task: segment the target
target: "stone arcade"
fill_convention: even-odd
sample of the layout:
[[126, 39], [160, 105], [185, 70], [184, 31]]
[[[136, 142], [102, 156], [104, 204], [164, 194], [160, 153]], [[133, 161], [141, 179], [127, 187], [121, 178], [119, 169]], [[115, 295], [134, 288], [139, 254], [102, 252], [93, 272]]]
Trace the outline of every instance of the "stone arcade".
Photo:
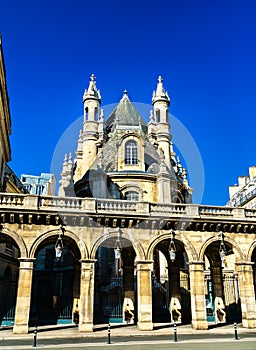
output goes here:
[[[5, 254], [1, 254], [1, 263], [7, 274], [1, 282], [1, 292], [8, 307], [1, 307], [1, 322], [14, 323], [13, 332], [18, 333], [27, 333], [30, 325], [65, 323], [73, 322], [78, 323], [80, 332], [93, 331], [95, 324], [113, 322], [135, 322], [140, 330], [153, 330], [154, 323], [173, 322], [191, 323], [193, 329], [207, 329], [209, 323], [242, 322], [244, 327], [252, 328], [256, 326], [255, 294], [256, 228], [256, 210], [243, 208], [219, 207], [192, 204], [192, 192], [187, 179], [186, 172], [173, 150], [169, 116], [170, 99], [159, 76], [156, 90], [153, 94], [149, 123], [147, 125], [130, 100], [126, 91], [118, 105], [105, 121], [104, 112], [101, 108], [101, 97], [93, 75], [83, 97], [84, 107], [84, 122], [78, 140], [75, 160], [66, 156], [63, 165], [58, 197], [0, 193], [0, 211], [1, 227], [0, 246], [5, 247]], [[56, 259], [55, 254], [56, 242], [60, 242], [61, 257]], [[126, 320], [127, 303], [132, 315], [131, 320]], [[9, 288], [9, 295], [3, 295], [3, 288]]]

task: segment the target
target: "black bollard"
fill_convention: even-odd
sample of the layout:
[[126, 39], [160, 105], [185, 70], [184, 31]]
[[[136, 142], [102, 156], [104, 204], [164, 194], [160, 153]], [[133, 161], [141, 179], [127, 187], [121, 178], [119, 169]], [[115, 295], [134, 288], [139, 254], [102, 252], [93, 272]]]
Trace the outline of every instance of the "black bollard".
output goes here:
[[237, 329], [237, 325], [238, 324], [234, 323], [234, 328], [235, 340], [239, 340], [238, 335]]
[[34, 331], [33, 346], [31, 347], [36, 347], [37, 345], [36, 346], [37, 340], [37, 326], [36, 326]]
[[177, 339], [177, 329], [176, 322], [174, 322], [174, 342], [175, 342], [179, 341]]
[[111, 344], [110, 331], [110, 324], [108, 324], [108, 343], [106, 344]]

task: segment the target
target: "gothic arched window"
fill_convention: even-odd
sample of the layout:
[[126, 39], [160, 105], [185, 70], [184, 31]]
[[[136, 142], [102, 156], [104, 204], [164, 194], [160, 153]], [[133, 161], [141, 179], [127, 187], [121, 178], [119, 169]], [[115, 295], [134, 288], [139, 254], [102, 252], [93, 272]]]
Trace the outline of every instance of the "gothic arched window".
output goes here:
[[138, 164], [138, 147], [136, 142], [134, 141], [127, 141], [125, 145], [125, 164], [129, 164], [130, 165], [134, 164]]

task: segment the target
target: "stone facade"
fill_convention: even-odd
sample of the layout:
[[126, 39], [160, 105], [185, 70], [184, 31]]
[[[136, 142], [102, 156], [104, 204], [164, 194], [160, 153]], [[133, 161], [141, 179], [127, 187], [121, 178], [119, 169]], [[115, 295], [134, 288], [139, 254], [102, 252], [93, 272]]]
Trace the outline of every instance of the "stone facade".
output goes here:
[[104, 112], [101, 108], [101, 95], [96, 86], [95, 76], [93, 74], [88, 88], [83, 95], [84, 111], [84, 122], [77, 142], [76, 159], [72, 162], [72, 156], [65, 156], [58, 195], [66, 196], [75, 195], [79, 197], [89, 197], [115, 199], [133, 199], [158, 203], [192, 203], [192, 190], [189, 186], [186, 176], [186, 169], [182, 167], [179, 159], [173, 150], [170, 128], [169, 111], [170, 99], [163, 85], [163, 79], [159, 77], [156, 89], [153, 93], [152, 108], [148, 125], [143, 119], [130, 100], [126, 90], [116, 108], [105, 121]]
[[[192, 327], [196, 329], [207, 329], [209, 322], [241, 321], [245, 327], [255, 328], [255, 300], [254, 265], [256, 258], [255, 241], [256, 214], [255, 210], [237, 208], [201, 206], [189, 204], [165, 204], [159, 205], [146, 202], [129, 203], [129, 201], [82, 198], [39, 197], [30, 195], [1, 195], [1, 208], [2, 238], [10, 237], [19, 253], [19, 273], [14, 332], [27, 332], [31, 318], [30, 307], [36, 300], [31, 301], [32, 289], [33, 267], [43, 248], [50, 247], [54, 254], [54, 244], [61, 233], [64, 246], [71, 252], [73, 259], [72, 298], [79, 306], [79, 331], [93, 330], [95, 315], [94, 310], [97, 306], [95, 291], [99, 247], [114, 247], [114, 243], [119, 237], [122, 246], [121, 255], [121, 277], [126, 282], [122, 284], [123, 294], [130, 297], [134, 303], [136, 320], [139, 328], [143, 330], [152, 329], [154, 322], [168, 319], [168, 309], [172, 298], [177, 298], [181, 306], [181, 321], [191, 322]], [[162, 279], [157, 256], [160, 251], [166, 260], [167, 275]], [[173, 235], [176, 249], [176, 260], [172, 262], [169, 256], [169, 245]], [[219, 251], [223, 236], [226, 253], [225, 261], [222, 266]], [[217, 299], [221, 301], [221, 309], [225, 317], [218, 313]], [[60, 223], [65, 224], [64, 235], [60, 227]]]
[[[74, 163], [71, 155], [64, 160], [61, 178], [59, 196], [0, 193], [0, 216], [1, 224], [0, 247], [5, 247], [8, 242], [10, 257], [19, 269], [15, 286], [11, 287], [16, 297], [9, 304], [9, 310], [1, 309], [0, 316], [1, 322], [13, 320], [15, 333], [28, 333], [29, 326], [73, 322], [78, 324], [80, 332], [93, 331], [95, 323], [124, 322], [136, 323], [139, 329], [146, 331], [152, 330], [155, 323], [168, 322], [190, 323], [194, 329], [207, 329], [210, 323], [242, 322], [244, 327], [256, 328], [255, 288], [256, 234], [256, 209], [196, 205], [191, 203], [192, 190], [186, 177], [186, 172], [173, 151], [168, 113], [170, 101], [160, 76], [152, 100], [153, 108], [148, 125], [144, 122], [130, 101], [126, 91], [117, 107], [105, 122], [104, 113], [100, 108], [101, 96], [93, 75], [84, 96], [84, 124], [78, 140]], [[2, 265], [6, 260], [6, 252], [2, 251]], [[8, 311], [16, 309], [12, 316]], [[8, 294], [3, 297], [8, 301]], [[8, 288], [8, 278], [5, 282]]]

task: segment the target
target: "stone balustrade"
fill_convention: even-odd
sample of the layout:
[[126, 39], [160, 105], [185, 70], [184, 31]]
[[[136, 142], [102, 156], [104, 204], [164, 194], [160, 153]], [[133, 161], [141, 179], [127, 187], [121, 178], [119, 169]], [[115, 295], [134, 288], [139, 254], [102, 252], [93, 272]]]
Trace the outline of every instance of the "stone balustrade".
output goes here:
[[250, 209], [229, 207], [225, 206], [210, 206], [190, 204], [172, 204], [160, 203], [160, 204], [144, 202], [136, 202], [124, 200], [101, 199], [89, 198], [68, 197], [48, 196], [41, 196], [26, 194], [4, 193], [0, 193], [0, 209], [30, 210], [62, 212], [82, 211], [80, 213], [100, 213], [111, 214], [116, 213], [141, 215], [154, 216], [158, 216], [198, 218], [216, 217], [221, 218], [237, 218], [246, 220], [250, 219], [255, 220], [256, 216], [256, 210]]
[[26, 197], [26, 195], [19, 194], [5, 193], [1, 193], [0, 196], [0, 207], [13, 207], [22, 206], [24, 205], [24, 201]]
[[96, 208], [97, 212], [105, 211], [112, 212], [120, 212], [118, 211], [127, 212], [137, 212], [137, 205], [138, 203], [132, 201], [122, 200], [115, 200], [101, 199], [97, 199], [96, 202]]
[[236, 208], [217, 206], [199, 206], [199, 214], [202, 216], [218, 216], [233, 217], [233, 212]]

